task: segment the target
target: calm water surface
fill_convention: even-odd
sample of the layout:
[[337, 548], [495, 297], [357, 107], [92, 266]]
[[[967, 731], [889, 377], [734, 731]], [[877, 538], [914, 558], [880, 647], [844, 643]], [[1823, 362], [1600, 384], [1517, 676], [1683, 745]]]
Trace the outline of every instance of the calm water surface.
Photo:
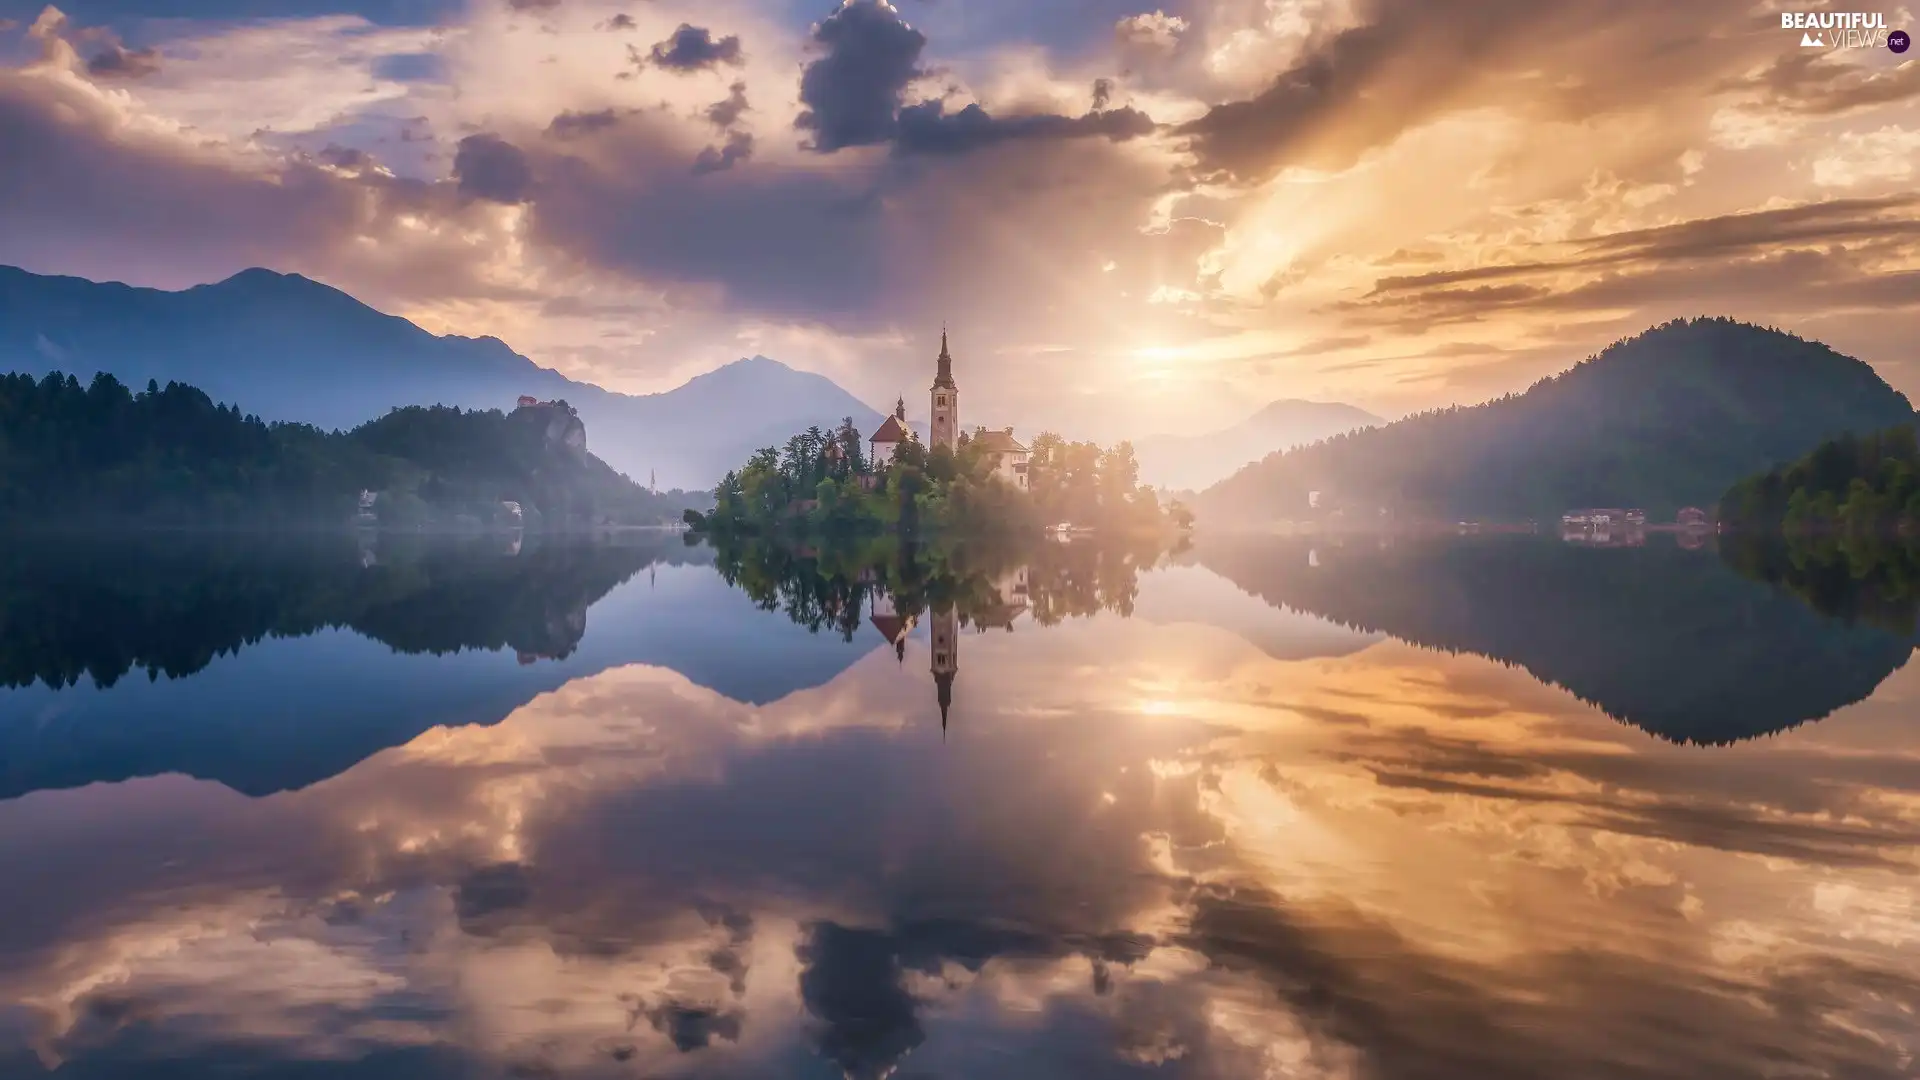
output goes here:
[[1910, 631], [1837, 621], [1729, 570], [1711, 550], [1585, 550], [1538, 540], [1409, 545], [1208, 539], [1153, 566], [1063, 545], [971, 577], [825, 582], [787, 561], [738, 563], [668, 535], [606, 544], [173, 542], [9, 550], [0, 562], [0, 1075], [21, 1076], [1413, 1078], [1418, 1077], [1913, 1077], [1920, 967], [1914, 843], [1920, 824], [1920, 689]]

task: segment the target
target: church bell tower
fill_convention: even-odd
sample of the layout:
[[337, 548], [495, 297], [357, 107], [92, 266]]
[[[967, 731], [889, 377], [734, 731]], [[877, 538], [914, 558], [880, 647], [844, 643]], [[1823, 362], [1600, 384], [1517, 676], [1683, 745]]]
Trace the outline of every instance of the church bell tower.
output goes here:
[[957, 449], [956, 443], [959, 432], [958, 395], [952, 372], [952, 359], [949, 352], [946, 331], [943, 326], [941, 351], [937, 359], [937, 373], [931, 389], [931, 420], [929, 449], [937, 449], [944, 446], [951, 452]]
[[936, 699], [940, 709], [943, 740], [947, 727], [954, 680], [957, 670], [958, 626], [958, 611], [956, 605], [931, 612], [931, 669], [936, 687]]

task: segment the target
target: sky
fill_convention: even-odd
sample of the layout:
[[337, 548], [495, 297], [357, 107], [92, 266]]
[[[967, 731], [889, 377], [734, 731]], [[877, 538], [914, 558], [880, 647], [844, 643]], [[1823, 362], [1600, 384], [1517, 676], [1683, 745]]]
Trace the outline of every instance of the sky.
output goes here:
[[[738, 357], [760, 353], [833, 378], [869, 402], [923, 401], [943, 324], [951, 333], [965, 421], [1100, 437], [1215, 430], [1280, 397], [1340, 400], [1389, 416], [1513, 392], [1649, 325], [1678, 316], [1721, 313], [1786, 328], [1872, 362], [1898, 389], [1920, 394], [1920, 184], [1920, 52], [1804, 46], [1780, 15], [1826, 7], [1761, 0], [899, 0], [69, 0], [0, 0], [0, 264], [176, 289], [259, 265], [309, 275], [438, 332], [498, 336], [543, 365], [623, 391], [656, 392]], [[1916, 28], [1912, 6], [1867, 7], [1889, 29]]]

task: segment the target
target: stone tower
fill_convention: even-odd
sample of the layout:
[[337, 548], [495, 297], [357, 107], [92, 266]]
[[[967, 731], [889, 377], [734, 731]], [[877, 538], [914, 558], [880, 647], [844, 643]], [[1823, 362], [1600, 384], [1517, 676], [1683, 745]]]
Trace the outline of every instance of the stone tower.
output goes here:
[[947, 726], [949, 709], [951, 704], [953, 683], [957, 669], [958, 619], [957, 607], [950, 606], [931, 613], [931, 670], [935, 680], [937, 701], [940, 707], [943, 739]]
[[952, 373], [952, 359], [949, 352], [946, 332], [943, 327], [941, 351], [937, 359], [937, 373], [931, 389], [931, 420], [929, 450], [936, 450], [944, 445], [950, 452], [955, 450], [960, 427], [957, 390]]

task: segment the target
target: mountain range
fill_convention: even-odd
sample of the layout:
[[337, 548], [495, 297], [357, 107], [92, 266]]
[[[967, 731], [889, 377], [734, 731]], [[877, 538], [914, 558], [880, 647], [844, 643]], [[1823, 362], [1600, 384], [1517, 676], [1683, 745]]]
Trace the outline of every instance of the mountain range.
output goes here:
[[[663, 393], [636, 395], [614, 392], [541, 366], [494, 337], [440, 336], [298, 274], [251, 268], [216, 283], [171, 291], [53, 276], [0, 265], [0, 372], [71, 373], [84, 380], [103, 370], [136, 389], [151, 381], [187, 383], [271, 421], [296, 421], [344, 431], [408, 404], [510, 409], [521, 395], [568, 401], [592, 433], [592, 453], [639, 482], [704, 491], [758, 448], [778, 444], [809, 425], [831, 426], [850, 416], [862, 432], [873, 432], [885, 416], [831, 380], [762, 356], [740, 359]], [[1377, 422], [1378, 418], [1346, 405], [1279, 400], [1238, 424], [1205, 436], [1151, 436], [1135, 442], [1143, 482], [1178, 489], [1203, 487], [1270, 453]]]
[[0, 265], [0, 369], [39, 375], [58, 370], [86, 378], [106, 371], [133, 387], [179, 380], [205, 390], [215, 401], [239, 403], [261, 417], [347, 430], [406, 404], [511, 409], [520, 395], [568, 401], [593, 434], [592, 452], [642, 484], [653, 477], [662, 488], [706, 489], [760, 446], [775, 445], [811, 424], [833, 425], [849, 415], [864, 432], [877, 428], [882, 415], [828, 379], [758, 356], [726, 365], [667, 392], [642, 396], [613, 392], [541, 367], [493, 337], [437, 336], [402, 318], [381, 313], [339, 290], [297, 275], [252, 268], [213, 284], [173, 292], [67, 277], [42, 276]]
[[1236, 471], [1273, 453], [1289, 450], [1343, 433], [1383, 423], [1381, 418], [1350, 405], [1289, 399], [1274, 401], [1240, 423], [1209, 434], [1188, 436], [1156, 435], [1134, 441], [1142, 483], [1177, 490], [1199, 490], [1228, 477]]

